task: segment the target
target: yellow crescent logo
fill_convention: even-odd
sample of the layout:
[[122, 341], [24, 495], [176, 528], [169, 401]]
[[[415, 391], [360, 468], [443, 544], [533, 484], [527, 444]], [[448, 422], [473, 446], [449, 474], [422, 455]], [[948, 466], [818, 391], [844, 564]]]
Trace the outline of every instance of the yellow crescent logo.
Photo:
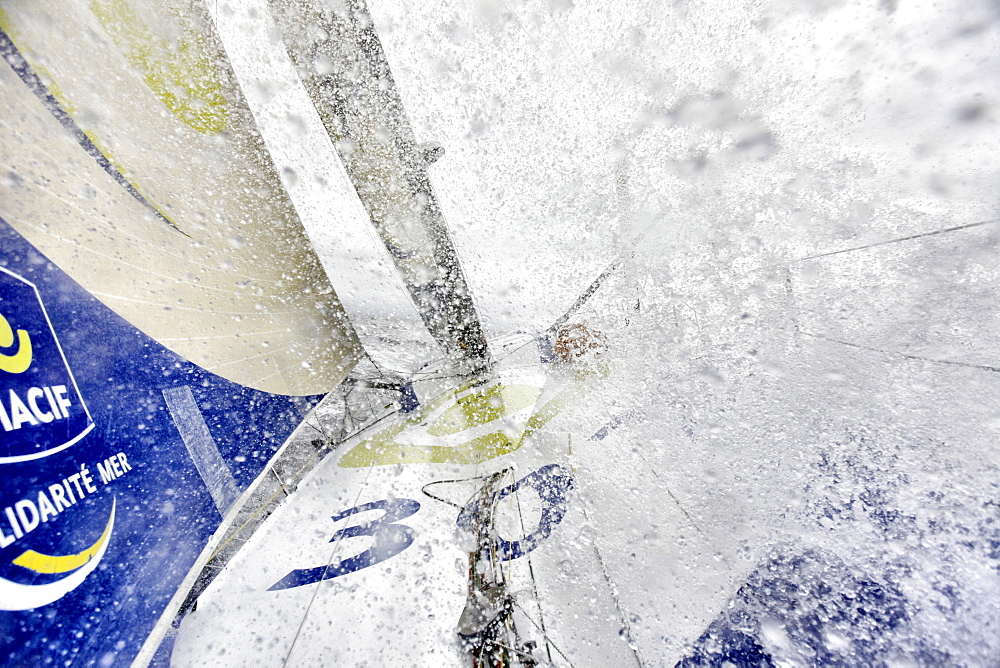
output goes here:
[[113, 514], [99, 538], [93, 545], [78, 553], [70, 555], [48, 555], [29, 549], [13, 560], [14, 564], [40, 573], [51, 574], [60, 574], [73, 571], [89, 563], [94, 555], [101, 551], [111, 532], [113, 525]]
[[61, 579], [47, 584], [35, 585], [23, 584], [0, 578], [0, 610], [16, 611], [37, 608], [54, 602], [80, 585], [99, 565], [108, 547], [113, 530], [116, 510], [116, 500], [113, 500], [109, 518], [102, 533], [95, 543], [78, 553], [70, 555], [47, 555], [28, 549], [12, 562], [35, 572], [56, 575], [67, 574]]
[[[25, 371], [30, 367], [32, 360], [32, 349], [30, 337], [26, 330], [17, 329], [18, 350], [12, 354], [6, 354], [0, 351], [0, 371], [17, 374]], [[0, 313], [0, 348], [9, 348], [15, 343], [15, 332], [4, 316]]]

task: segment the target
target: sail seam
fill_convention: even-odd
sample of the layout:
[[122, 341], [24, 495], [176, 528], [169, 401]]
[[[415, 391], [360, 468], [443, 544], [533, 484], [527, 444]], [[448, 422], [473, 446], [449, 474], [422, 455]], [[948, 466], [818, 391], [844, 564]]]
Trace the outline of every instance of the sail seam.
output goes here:
[[11, 38], [4, 30], [0, 28], [0, 54], [22, 81], [42, 103], [50, 113], [76, 140], [80, 145], [98, 164], [112, 178], [156, 217], [176, 231], [186, 236], [190, 237], [143, 195], [137, 188], [112, 162], [109, 158], [77, 123], [49, 90], [18, 49]]

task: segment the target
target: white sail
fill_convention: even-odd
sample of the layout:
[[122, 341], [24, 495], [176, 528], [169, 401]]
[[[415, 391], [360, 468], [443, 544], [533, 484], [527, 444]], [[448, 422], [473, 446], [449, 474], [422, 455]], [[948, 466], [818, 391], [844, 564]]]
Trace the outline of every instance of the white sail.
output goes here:
[[[221, 376], [262, 390], [301, 395], [327, 391], [344, 377], [358, 355], [356, 340], [287, 198], [220, 48], [197, 5], [168, 7], [111, 1], [73, 4], [4, 3], [4, 26], [24, 67], [4, 67], [2, 75], [8, 111], [3, 122], [6, 169], [17, 177], [2, 205], [4, 219], [111, 308], [173, 350]], [[53, 177], [62, 184], [57, 190], [46, 185]]]

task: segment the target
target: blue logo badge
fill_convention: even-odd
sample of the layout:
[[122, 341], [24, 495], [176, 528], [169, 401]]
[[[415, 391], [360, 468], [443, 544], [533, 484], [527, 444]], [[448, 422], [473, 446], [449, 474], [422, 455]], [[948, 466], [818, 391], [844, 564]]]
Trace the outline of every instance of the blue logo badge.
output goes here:
[[85, 436], [94, 426], [34, 284], [0, 267], [0, 437], [0, 463], [22, 462], [42, 458], [68, 448]]

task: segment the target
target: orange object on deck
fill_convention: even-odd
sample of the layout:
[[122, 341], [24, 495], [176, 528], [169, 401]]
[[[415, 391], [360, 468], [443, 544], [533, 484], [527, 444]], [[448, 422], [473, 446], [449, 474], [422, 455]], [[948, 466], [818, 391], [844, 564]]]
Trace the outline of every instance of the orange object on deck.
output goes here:
[[589, 354], [599, 355], [607, 350], [607, 339], [601, 331], [589, 328], [583, 324], [575, 323], [564, 326], [559, 329], [553, 349], [555, 353], [562, 361], [571, 362]]

